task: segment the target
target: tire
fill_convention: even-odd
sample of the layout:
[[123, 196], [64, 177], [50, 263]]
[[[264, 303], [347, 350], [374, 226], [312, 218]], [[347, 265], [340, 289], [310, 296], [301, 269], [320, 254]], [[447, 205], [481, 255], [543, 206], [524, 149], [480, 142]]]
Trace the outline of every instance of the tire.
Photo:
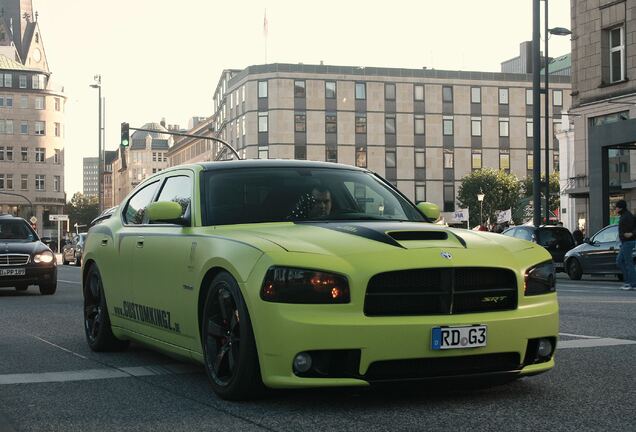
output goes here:
[[80, 258], [76, 258], [75, 260], [75, 264], [74, 262], [75, 266], [81, 267], [79, 266], [81, 266], [81, 256]]
[[65, 258], [63, 254], [62, 261], [63, 265], [69, 265], [69, 261], [65, 259]]
[[28, 289], [28, 285], [26, 284], [22, 284], [15, 286], [15, 290], [20, 292], [25, 291]]
[[571, 280], [581, 280], [583, 274], [582, 269], [582, 268], [579, 262], [576, 258], [572, 258], [568, 263], [567, 268], [567, 273]]
[[223, 399], [230, 400], [241, 400], [252, 399], [261, 395], [263, 387], [255, 341], [250, 318], [243, 298], [237, 283], [228, 273], [223, 272], [216, 276], [211, 283], [205, 302], [201, 326], [201, 335], [205, 369], [211, 386], [216, 394]]
[[97, 352], [118, 351], [122, 351], [128, 347], [130, 341], [117, 339], [112, 332], [101, 276], [97, 266], [93, 265], [89, 270], [85, 279], [83, 288], [84, 302], [84, 326], [86, 339], [90, 349]]
[[39, 290], [42, 296], [43, 295], [51, 295], [55, 294], [57, 287], [57, 281], [53, 281], [55, 282], [48, 283], [44, 283], [39, 285]]

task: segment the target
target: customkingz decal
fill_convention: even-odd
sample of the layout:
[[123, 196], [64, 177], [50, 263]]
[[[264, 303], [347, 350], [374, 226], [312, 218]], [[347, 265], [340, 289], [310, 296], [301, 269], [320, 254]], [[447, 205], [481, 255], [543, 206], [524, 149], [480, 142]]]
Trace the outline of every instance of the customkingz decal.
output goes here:
[[180, 333], [180, 324], [171, 322], [171, 312], [144, 305], [137, 304], [132, 302], [123, 301], [121, 307], [115, 306], [114, 311], [115, 315], [159, 327], [176, 333]]

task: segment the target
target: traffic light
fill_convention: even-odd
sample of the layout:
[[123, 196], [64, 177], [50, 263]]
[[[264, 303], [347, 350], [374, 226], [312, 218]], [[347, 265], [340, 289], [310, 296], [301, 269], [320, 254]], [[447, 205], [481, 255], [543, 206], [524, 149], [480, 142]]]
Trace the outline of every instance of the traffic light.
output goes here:
[[125, 122], [121, 122], [121, 141], [120, 146], [125, 147], [129, 146], [129, 123]]

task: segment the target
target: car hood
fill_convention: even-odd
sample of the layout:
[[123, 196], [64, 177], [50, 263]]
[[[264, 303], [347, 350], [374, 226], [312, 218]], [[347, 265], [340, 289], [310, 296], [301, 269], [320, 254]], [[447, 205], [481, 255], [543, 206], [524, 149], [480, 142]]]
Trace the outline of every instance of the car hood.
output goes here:
[[533, 243], [487, 232], [476, 232], [460, 229], [454, 229], [428, 223], [381, 221], [339, 221], [329, 222], [277, 223], [246, 225], [239, 229], [243, 235], [247, 234], [274, 243], [289, 252], [345, 256], [354, 254], [419, 249], [497, 250], [512, 253], [536, 247]]
[[46, 245], [39, 241], [31, 242], [8, 241], [0, 240], [0, 254], [28, 254], [30, 255], [34, 253], [43, 251], [50, 250]]

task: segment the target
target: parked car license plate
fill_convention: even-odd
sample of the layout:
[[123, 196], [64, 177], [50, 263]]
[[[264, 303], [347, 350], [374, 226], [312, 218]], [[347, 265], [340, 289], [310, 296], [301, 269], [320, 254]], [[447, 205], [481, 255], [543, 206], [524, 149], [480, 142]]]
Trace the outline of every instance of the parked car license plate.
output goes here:
[[436, 327], [432, 329], [432, 349], [437, 350], [468, 348], [481, 347], [486, 346], [487, 340], [487, 325], [474, 325], [472, 326], [444, 327]]
[[25, 269], [23, 268], [9, 268], [7, 269], [0, 269], [0, 276], [10, 276], [25, 275]]

